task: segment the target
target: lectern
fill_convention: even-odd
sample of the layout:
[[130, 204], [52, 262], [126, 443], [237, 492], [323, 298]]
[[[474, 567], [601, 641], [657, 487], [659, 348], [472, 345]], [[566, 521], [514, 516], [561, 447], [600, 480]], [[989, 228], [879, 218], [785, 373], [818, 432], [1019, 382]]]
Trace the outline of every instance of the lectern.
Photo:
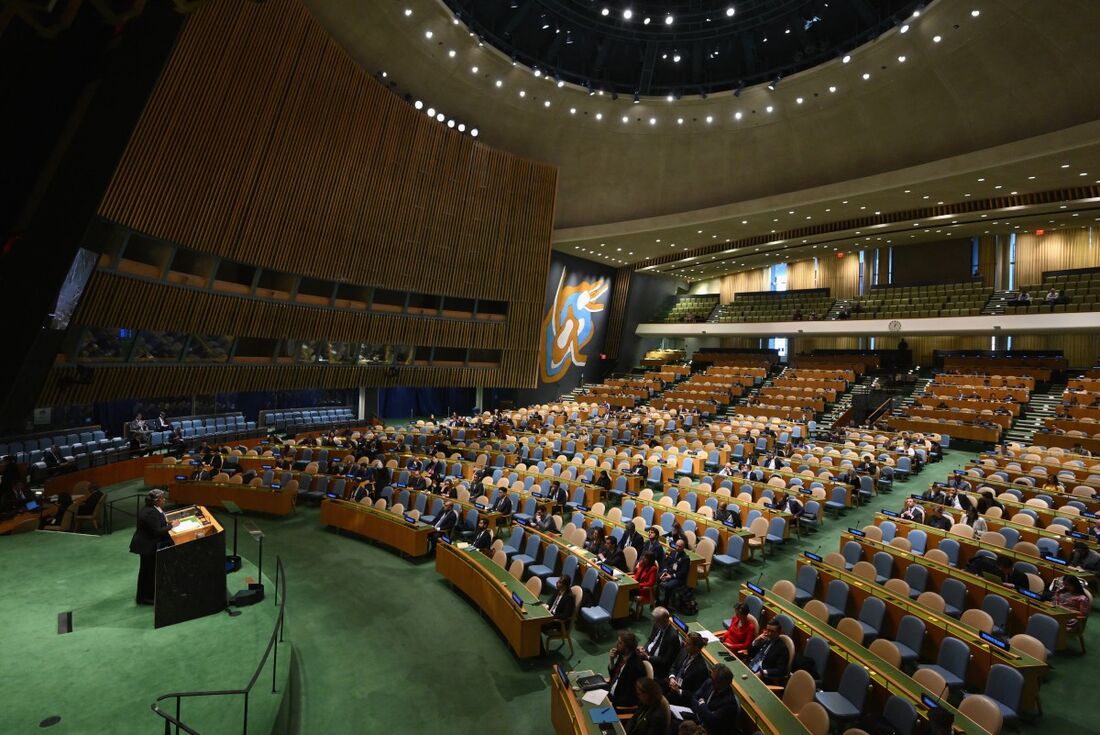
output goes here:
[[156, 569], [154, 619], [155, 629], [222, 611], [226, 608], [227, 599], [225, 550], [225, 534], [221, 526], [205, 507], [195, 505], [165, 513], [169, 522], [180, 521], [171, 531], [173, 546], [160, 549], [156, 555]]

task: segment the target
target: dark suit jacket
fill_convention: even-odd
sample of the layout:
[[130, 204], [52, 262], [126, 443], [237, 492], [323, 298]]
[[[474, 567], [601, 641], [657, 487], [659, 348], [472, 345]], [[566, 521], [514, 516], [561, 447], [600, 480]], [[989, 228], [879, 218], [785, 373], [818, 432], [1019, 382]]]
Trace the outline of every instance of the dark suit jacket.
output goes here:
[[666, 558], [661, 570], [663, 572], [668, 572], [675, 579], [685, 585], [689, 572], [690, 562], [685, 553], [673, 551]]
[[437, 530], [444, 533], [450, 532], [456, 525], [458, 521], [458, 513], [453, 509], [449, 511], [442, 511], [439, 517], [436, 521], [434, 525]]
[[609, 667], [609, 687], [615, 684], [615, 691], [611, 698], [613, 705], [617, 707], [633, 707], [638, 705], [637, 696], [635, 686], [638, 679], [646, 677], [645, 670], [640, 658], [633, 650], [628, 656], [619, 674], [616, 685], [615, 672], [619, 664], [619, 656], [614, 657]]
[[510, 515], [512, 512], [512, 502], [510, 496], [504, 494], [496, 500], [497, 501], [491, 509], [504, 515]]
[[695, 656], [685, 670], [681, 673], [688, 656], [688, 650], [682, 648], [669, 670], [668, 676], [681, 675], [681, 691], [688, 693], [694, 693], [708, 678], [708, 669], [704, 657], [700, 654]]
[[[771, 677], [783, 676], [787, 673], [789, 653], [786, 646], [778, 637], [764, 655], [761, 666], [761, 674]], [[751, 663], [761, 649], [769, 643], [768, 639], [760, 638], [750, 646], [746, 658], [746, 663]]]
[[153, 506], [146, 506], [138, 512], [136, 529], [129, 548], [130, 552], [141, 555], [154, 553], [159, 549], [172, 545], [170, 534], [170, 527], [161, 511]]
[[557, 533], [558, 530], [552, 515], [545, 515], [536, 525], [537, 529], [545, 533]]
[[483, 549], [487, 549], [491, 547], [493, 540], [492, 534], [487, 528], [478, 532], [473, 541], [472, 545], [479, 550]]
[[616, 546], [613, 551], [607, 554], [604, 559], [604, 563], [612, 567], [617, 568], [623, 571], [633, 571], [626, 569], [626, 565], [625, 556], [621, 549]]
[[715, 693], [713, 683], [709, 677], [693, 694], [690, 705], [698, 720], [704, 727], [709, 735], [723, 735], [736, 732], [739, 704], [736, 697], [730, 689]]
[[99, 501], [103, 496], [102, 489], [98, 489], [83, 499], [78, 509], [78, 514], [87, 514], [92, 512]]
[[567, 620], [572, 617], [575, 607], [575, 600], [573, 595], [571, 589], [567, 588], [560, 596], [557, 591], [548, 606], [548, 610], [556, 619]]
[[[666, 627], [659, 646], [653, 651], [649, 653], [649, 658], [654, 670], [654, 680], [661, 681], [668, 677], [670, 667], [679, 654], [681, 647], [680, 637], [674, 625], [670, 622]], [[648, 652], [650, 643], [652, 643], [660, 631], [656, 623], [652, 628], [644, 649]]]
[[646, 539], [631, 526], [627, 526], [619, 541], [618, 545], [620, 549], [624, 549], [629, 545], [639, 550], [639, 559]]
[[639, 560], [644, 556], [645, 552], [649, 551], [653, 553], [655, 561], [660, 567], [662, 565], [665, 557], [665, 553], [664, 546], [658, 541], [651, 542], [646, 540], [639, 552]]

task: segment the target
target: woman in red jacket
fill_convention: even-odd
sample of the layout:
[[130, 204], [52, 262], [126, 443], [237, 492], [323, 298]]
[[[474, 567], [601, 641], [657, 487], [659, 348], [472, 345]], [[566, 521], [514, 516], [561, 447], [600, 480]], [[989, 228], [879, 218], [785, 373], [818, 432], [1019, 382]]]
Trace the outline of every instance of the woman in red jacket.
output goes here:
[[732, 652], [736, 654], [742, 654], [748, 649], [757, 634], [756, 623], [750, 615], [748, 606], [744, 603], [739, 603], [735, 609], [735, 614], [728, 629], [721, 634], [720, 638], [724, 645]]
[[646, 551], [636, 566], [633, 575], [638, 584], [638, 595], [641, 602], [652, 607], [654, 600], [654, 590], [657, 580], [658, 569], [652, 552]]

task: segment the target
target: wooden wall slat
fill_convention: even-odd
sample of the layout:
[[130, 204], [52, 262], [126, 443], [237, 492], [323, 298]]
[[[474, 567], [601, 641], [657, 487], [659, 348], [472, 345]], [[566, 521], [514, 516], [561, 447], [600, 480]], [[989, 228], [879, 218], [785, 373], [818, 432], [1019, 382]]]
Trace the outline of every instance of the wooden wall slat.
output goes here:
[[[538, 330], [548, 269], [557, 181], [556, 168], [494, 150], [417, 112], [354, 63], [313, 18], [300, 0], [269, 0], [265, 3], [208, 3], [191, 16], [132, 137], [100, 205], [100, 216], [150, 236], [250, 265], [331, 280], [508, 302], [508, 320], [503, 324], [428, 320], [265, 303], [97, 273], [76, 316], [75, 324], [254, 336], [503, 349], [500, 369], [464, 371], [430, 368], [401, 373], [421, 385], [536, 386]], [[361, 370], [330, 367], [187, 367], [185, 374], [176, 369], [135, 367], [99, 370], [93, 386], [69, 386], [64, 402], [156, 394], [186, 375], [186, 392], [311, 387], [371, 378]], [[52, 374], [43, 402], [63, 400], [59, 384]]]

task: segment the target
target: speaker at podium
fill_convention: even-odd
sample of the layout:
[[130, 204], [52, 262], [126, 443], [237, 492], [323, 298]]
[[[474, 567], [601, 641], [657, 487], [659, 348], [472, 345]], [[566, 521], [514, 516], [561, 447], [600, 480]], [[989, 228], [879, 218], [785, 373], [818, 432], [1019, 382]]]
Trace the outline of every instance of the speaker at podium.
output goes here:
[[204, 506], [193, 505], [165, 513], [170, 525], [174, 520], [179, 522], [170, 532], [174, 545], [157, 550], [154, 605], [154, 627], [159, 628], [223, 611], [227, 605], [226, 566], [226, 544], [224, 529]]

